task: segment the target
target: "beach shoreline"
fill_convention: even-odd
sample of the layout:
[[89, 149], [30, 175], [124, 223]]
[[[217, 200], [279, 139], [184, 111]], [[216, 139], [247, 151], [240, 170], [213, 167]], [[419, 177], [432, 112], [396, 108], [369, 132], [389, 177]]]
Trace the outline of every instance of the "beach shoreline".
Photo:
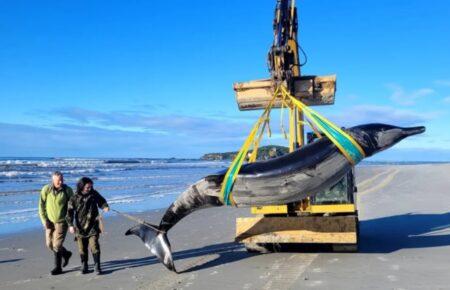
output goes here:
[[[43, 227], [41, 227], [41, 222], [37, 216], [36, 218], [39, 222], [39, 226], [34, 226], [25, 228], [19, 231], [9, 232], [0, 232], [0, 240], [11, 237], [16, 236], [29, 235], [27, 234], [33, 235], [37, 233], [43, 232]], [[142, 216], [140, 217], [145, 217], [152, 216], [160, 214], [160, 212], [165, 210], [165, 208], [160, 208], [156, 209], [152, 209], [144, 211], [135, 211], [137, 212], [129, 211], [125, 213], [137, 217]], [[116, 213], [111, 212], [104, 214], [106, 213], [101, 212], [103, 220], [105, 224], [114, 224], [117, 222], [116, 219], [126, 219], [126, 218]]]
[[[7, 171], [2, 172], [7, 175], [13, 171], [16, 176], [10, 178], [0, 177], [0, 236], [14, 234], [42, 228], [38, 218], [37, 207], [40, 189], [47, 182], [52, 170], [60, 169], [65, 175], [66, 183], [73, 188], [78, 178], [84, 174], [93, 178], [95, 183], [95, 187], [108, 201], [111, 206], [120, 211], [130, 213], [140, 213], [150, 210], [167, 208], [173, 200], [191, 184], [203, 177], [226, 167], [227, 162], [207, 162], [199, 160], [185, 159], [141, 159], [131, 158], [126, 160], [120, 159], [113, 162], [109, 159], [48, 158], [44, 160], [37, 158], [32, 159], [23, 158], [19, 160], [3, 160], [4, 164], [0, 162], [0, 169]], [[446, 163], [420, 162], [364, 162], [357, 166], [357, 171], [365, 172], [358, 168], [371, 167], [426, 165], [437, 165]]]
[[[137, 237], [124, 235], [125, 231], [136, 223], [116, 215], [105, 215], [105, 234], [101, 236], [102, 264], [106, 275], [98, 276], [92, 273], [83, 276], [79, 272], [79, 258], [73, 236], [68, 234], [65, 245], [74, 254], [64, 274], [56, 276], [48, 275], [52, 265], [52, 254], [45, 248], [43, 230], [37, 229], [0, 237], [0, 289], [181, 289], [302, 289], [306, 288], [323, 289], [445, 289], [450, 283], [447, 273], [450, 250], [449, 208], [450, 198], [450, 164], [427, 164], [423, 165], [407, 165], [371, 166], [358, 169], [356, 174], [358, 189], [358, 204], [361, 234], [360, 253], [336, 253], [324, 251], [277, 253], [261, 255], [247, 253], [242, 245], [234, 242], [235, 218], [250, 215], [248, 208], [221, 207], [201, 210], [188, 216], [169, 232], [175, 263], [179, 274], [170, 272], [154, 258]], [[161, 209], [132, 214], [153, 223], [158, 223], [165, 211]]]
[[51, 159], [33, 158], [21, 158], [23, 159], [0, 160], [0, 234], [18, 232], [32, 228], [41, 228], [37, 210], [40, 190], [44, 185], [49, 183], [49, 179], [53, 171], [61, 171], [64, 175], [65, 184], [75, 189], [78, 178], [85, 176], [92, 177], [94, 186], [107, 200], [110, 205], [116, 209], [125, 212], [141, 212], [166, 207], [183, 191], [191, 184], [204, 176], [220, 170], [225, 166], [223, 162], [213, 162], [197, 160], [177, 159], [150, 159], [135, 158], [115, 160], [98, 158], [83, 159], [79, 158], [55, 158]]

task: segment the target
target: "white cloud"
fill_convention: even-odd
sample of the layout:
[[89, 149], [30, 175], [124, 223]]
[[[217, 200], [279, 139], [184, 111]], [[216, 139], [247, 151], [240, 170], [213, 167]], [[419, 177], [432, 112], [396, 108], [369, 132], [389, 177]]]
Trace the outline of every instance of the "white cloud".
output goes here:
[[210, 136], [188, 136], [184, 137], [156, 134], [152, 132], [139, 132], [127, 130], [109, 129], [86, 125], [59, 124], [49, 127], [30, 125], [0, 123], [0, 156], [69, 156], [98, 157], [199, 157], [208, 152], [230, 151], [235, 150], [242, 144], [245, 135], [242, 131], [242, 137], [231, 136], [229, 134]]
[[447, 97], [442, 100], [445, 104], [450, 104], [450, 96]]
[[337, 124], [348, 127], [361, 124], [370, 123], [383, 123], [401, 126], [409, 126], [420, 125], [441, 115], [439, 112], [417, 112], [413, 110], [405, 109], [400, 109], [390, 106], [368, 105], [358, 105], [349, 108], [341, 113], [332, 115], [330, 115], [330, 119]]
[[51, 113], [73, 124], [88, 126], [93, 126], [108, 129], [116, 129], [128, 131], [144, 132], [159, 133], [157, 134], [197, 138], [205, 138], [205, 136], [218, 138], [225, 137], [229, 138], [231, 137], [240, 138], [246, 135], [250, 129], [252, 124], [256, 119], [252, 120], [228, 118], [220, 118], [191, 116], [178, 114], [162, 115], [156, 115], [144, 112], [136, 111], [126, 111], [104, 112], [79, 108], [76, 107], [52, 109]]
[[[38, 156], [105, 156], [128, 157], [135, 156], [168, 157], [172, 156], [183, 157], [198, 157], [207, 152], [231, 151], [239, 148], [247, 135], [253, 122], [252, 118], [245, 119], [227, 118], [199, 117], [184, 115], [151, 115], [150, 113], [126, 111], [116, 112], [103, 112], [78, 108], [63, 108], [53, 110], [51, 115], [56, 116], [59, 123], [53, 122], [47, 126], [39, 125], [24, 125], [0, 123], [0, 154], [5, 155]], [[367, 123], [384, 123], [406, 127], [410, 126], [427, 125], [427, 122], [441, 116], [442, 112], [431, 112], [417, 111], [410, 108], [400, 108], [393, 106], [367, 105], [356, 105], [341, 111], [334, 111], [330, 114], [325, 114], [332, 121], [341, 126], [349, 127]], [[404, 141], [399, 148], [450, 148], [450, 144], [439, 139], [433, 140], [422, 137]], [[272, 138], [268, 140], [265, 136], [263, 144], [271, 143], [285, 145], [286, 141], [281, 134], [279, 114], [274, 114], [271, 119]], [[289, 126], [284, 126], [287, 131]]]
[[392, 92], [390, 99], [396, 103], [402, 105], [408, 106], [413, 105], [420, 99], [427, 96], [434, 94], [435, 92], [433, 89], [429, 88], [423, 88], [415, 90], [410, 91], [406, 91], [403, 87], [397, 84], [388, 84], [387, 86]]

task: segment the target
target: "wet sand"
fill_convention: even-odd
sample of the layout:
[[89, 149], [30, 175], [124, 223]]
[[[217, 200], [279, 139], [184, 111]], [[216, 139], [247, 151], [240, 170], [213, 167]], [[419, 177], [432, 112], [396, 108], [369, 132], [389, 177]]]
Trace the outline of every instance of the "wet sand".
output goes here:
[[[249, 209], [222, 208], [202, 210], [191, 215], [180, 222], [169, 234], [176, 265], [181, 274], [171, 273], [155, 260], [137, 237], [126, 237], [122, 234], [134, 223], [112, 214], [106, 220], [106, 233], [101, 237], [102, 256], [104, 275], [98, 276], [93, 273], [85, 275], [79, 274], [79, 259], [73, 236], [69, 235], [64, 245], [75, 254], [63, 275], [49, 276], [52, 265], [52, 255], [44, 246], [43, 230], [35, 230], [9, 236], [0, 236], [0, 289], [208, 289], [413, 289], [450, 289], [450, 277], [448, 273], [450, 262], [450, 164], [434, 164], [429, 165], [403, 165], [359, 167], [356, 172], [358, 187], [358, 205], [360, 217], [360, 253], [334, 253], [323, 250], [319, 251], [261, 254], [248, 254], [241, 244], [234, 243], [235, 217], [249, 215]], [[162, 210], [138, 215], [151, 222], [158, 223]]]

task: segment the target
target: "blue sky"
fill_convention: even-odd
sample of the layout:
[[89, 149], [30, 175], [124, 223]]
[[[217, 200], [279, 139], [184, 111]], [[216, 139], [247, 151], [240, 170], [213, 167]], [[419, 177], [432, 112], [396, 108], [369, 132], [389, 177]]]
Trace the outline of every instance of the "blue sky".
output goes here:
[[[198, 157], [207, 152], [229, 151], [238, 149], [259, 112], [238, 112], [232, 87], [234, 82], [268, 77], [266, 55], [272, 40], [272, 20], [275, 1], [240, 0], [206, 1], [16, 1], [0, 1], [0, 156], [158, 157]], [[338, 74], [336, 105], [317, 109], [339, 125], [346, 126], [372, 122], [381, 122], [404, 126], [427, 125], [426, 134], [412, 138], [373, 158], [379, 160], [450, 160], [450, 6], [446, 0], [425, 1], [411, 0], [343, 1], [306, 0], [297, 2], [300, 15], [300, 43], [308, 55], [308, 63], [302, 68], [304, 74]], [[272, 128], [277, 133], [280, 113], [274, 111]], [[279, 134], [275, 134], [272, 143], [285, 144]]]

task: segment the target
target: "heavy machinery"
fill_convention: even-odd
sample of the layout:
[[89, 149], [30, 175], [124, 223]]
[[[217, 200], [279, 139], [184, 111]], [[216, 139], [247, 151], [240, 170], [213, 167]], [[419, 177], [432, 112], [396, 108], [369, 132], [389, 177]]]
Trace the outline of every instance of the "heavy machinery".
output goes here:
[[[252, 207], [251, 212], [256, 216], [237, 218], [236, 223], [236, 241], [243, 242], [249, 251], [264, 251], [276, 249], [276, 245], [285, 244], [325, 244], [332, 245], [334, 250], [356, 251], [358, 243], [358, 218], [355, 195], [354, 175], [352, 170], [334, 186], [312, 198], [305, 199], [298, 203], [257, 207]], [[324, 105], [333, 105], [336, 87], [336, 76], [305, 76], [301, 74], [301, 65], [299, 51], [303, 51], [298, 44], [298, 29], [297, 12], [295, 0], [277, 0], [273, 24], [274, 40], [268, 54], [268, 65], [271, 77], [266, 79], [234, 84], [238, 106], [240, 110], [255, 110], [264, 109], [272, 98], [278, 85], [282, 84], [288, 88], [290, 94], [309, 106]], [[289, 108], [289, 148], [290, 152], [305, 144], [304, 118], [302, 112], [295, 108]], [[272, 108], [282, 108], [284, 103], [275, 101]], [[310, 132], [307, 139], [312, 140], [314, 135]]]

